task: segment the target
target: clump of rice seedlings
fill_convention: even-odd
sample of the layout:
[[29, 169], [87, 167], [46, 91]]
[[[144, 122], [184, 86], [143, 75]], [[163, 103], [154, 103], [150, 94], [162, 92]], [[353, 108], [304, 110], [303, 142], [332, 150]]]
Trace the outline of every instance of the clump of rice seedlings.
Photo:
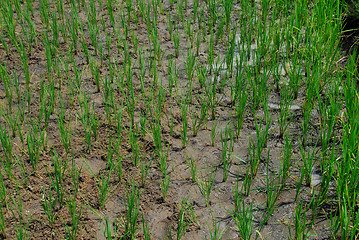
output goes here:
[[129, 188], [126, 193], [125, 203], [126, 209], [126, 213], [124, 217], [123, 215], [123, 223], [122, 225], [124, 229], [124, 233], [122, 237], [130, 239], [135, 239], [137, 235], [138, 226], [137, 222], [140, 211], [139, 212], [140, 197], [140, 193], [138, 187], [136, 186], [134, 181], [132, 180], [131, 186]]
[[225, 11], [225, 23], [227, 30], [226, 28], [227, 32], [230, 26], [231, 17], [231, 13], [233, 8], [233, 5], [234, 1], [232, 0], [223, 0], [223, 7]]
[[329, 96], [329, 102], [318, 100], [319, 110], [318, 108], [320, 115], [320, 134], [322, 154], [322, 160], [324, 164], [326, 162], [325, 158], [327, 158], [327, 153], [329, 146], [330, 141], [332, 140], [333, 136], [335, 133], [335, 127], [337, 123], [339, 115], [340, 107], [340, 100], [336, 98], [338, 97], [333, 96]]
[[276, 207], [276, 203], [282, 190], [281, 191], [280, 179], [273, 174], [269, 172], [269, 164], [267, 164], [267, 169], [266, 174], [267, 172], [266, 181], [266, 191], [267, 195], [266, 204], [266, 209], [264, 213], [263, 211], [263, 217], [261, 221], [259, 227], [260, 231], [267, 222], [272, 215]]
[[251, 237], [253, 232], [253, 226], [254, 214], [253, 203], [249, 204], [251, 205], [246, 204], [245, 200], [242, 196], [238, 195], [238, 183], [236, 184], [235, 193], [235, 203], [234, 207], [230, 213], [232, 217], [235, 221], [236, 227], [236, 229], [239, 233], [239, 237], [242, 239], [248, 240], [252, 238]]
[[[189, 91], [190, 97], [188, 98], [192, 99], [192, 82], [194, 75], [194, 71], [196, 63], [196, 55], [192, 54], [192, 52], [190, 49], [187, 54], [186, 65], [185, 64], [185, 69], [187, 76], [190, 87], [189, 86]], [[190, 101], [191, 103], [193, 102], [191, 101]]]
[[106, 216], [104, 216], [105, 223], [105, 227], [104, 230], [102, 226], [101, 225], [102, 232], [105, 239], [110, 240], [114, 238], [118, 238], [117, 233], [117, 229], [116, 218], [115, 221], [113, 224], [113, 230], [108, 216], [107, 214]]
[[[310, 231], [312, 227], [312, 224], [308, 224], [306, 215], [307, 209], [307, 208], [304, 204], [303, 200], [301, 200], [300, 204], [298, 203], [293, 214], [293, 218], [294, 226], [293, 228], [288, 225], [289, 229], [289, 239], [307, 239], [310, 235]], [[309, 227], [306, 226], [310, 225], [309, 226]]]
[[303, 166], [301, 167], [302, 171], [301, 170], [302, 178], [304, 178], [305, 179], [307, 186], [311, 186], [312, 180], [311, 182], [312, 174], [312, 170], [314, 166], [315, 162], [315, 151], [318, 141], [313, 148], [313, 150], [312, 151], [306, 150], [302, 144], [300, 146], [300, 152], [303, 163]]
[[44, 189], [43, 188], [42, 202], [42, 206], [48, 220], [50, 225], [53, 225], [55, 222], [56, 218], [55, 211], [56, 203], [57, 203], [56, 199], [57, 198], [53, 199], [51, 185], [50, 186], [48, 196], [47, 195]]
[[[246, 171], [243, 182], [241, 189], [241, 193], [245, 196], [248, 196], [250, 192], [251, 186], [255, 176], [251, 174], [251, 168], [249, 165], [246, 170]], [[237, 185], [239, 181], [237, 177]]]
[[70, 175], [72, 182], [72, 188], [74, 192], [74, 194], [77, 194], [79, 190], [80, 178], [81, 173], [82, 169], [82, 165], [81, 168], [79, 168], [76, 166], [74, 158], [74, 153], [72, 156], [71, 169], [68, 171], [70, 171]]
[[216, 141], [219, 133], [218, 132], [217, 128], [220, 124], [220, 120], [218, 118], [218, 121], [214, 121], [212, 122], [211, 135], [211, 146], [214, 147]]
[[162, 179], [161, 180], [160, 185], [163, 198], [164, 201], [166, 201], [166, 199], [169, 187], [170, 181], [170, 174], [166, 172], [165, 173]]
[[[325, 164], [325, 168], [323, 170], [322, 176], [320, 184], [320, 188], [317, 194], [317, 198], [315, 204], [319, 205], [317, 207], [321, 206], [328, 201], [328, 193], [330, 185], [334, 177], [335, 171], [335, 162], [338, 160], [337, 155], [337, 151], [333, 146], [331, 155], [329, 160], [327, 164]], [[316, 214], [314, 211], [312, 212]]]
[[133, 129], [131, 125], [130, 127], [129, 134], [129, 139], [132, 152], [132, 158], [133, 164], [136, 168], [137, 167], [140, 161], [140, 147], [138, 138], [137, 134], [138, 135], [136, 128]]
[[40, 148], [40, 143], [39, 130], [37, 124], [33, 123], [32, 124], [31, 129], [27, 134], [26, 140], [27, 138], [28, 153], [31, 165], [34, 172], [36, 172], [38, 167], [38, 163], [40, 159], [40, 153], [41, 155]]
[[210, 170], [206, 177], [200, 177], [203, 179], [197, 181], [199, 185], [201, 192], [205, 200], [206, 207], [209, 207], [210, 205], [210, 195], [213, 188], [214, 182], [215, 177], [217, 172], [217, 170], [216, 168], [213, 172], [211, 168]]
[[289, 125], [292, 121], [292, 117], [288, 117], [291, 115], [290, 110], [292, 102], [291, 92], [290, 94], [289, 88], [284, 85], [283, 84], [280, 88], [280, 108], [278, 121], [279, 127], [279, 135], [282, 139], [287, 130], [289, 126]]
[[7, 234], [6, 236], [6, 229], [5, 220], [3, 208], [1, 208], [0, 211], [0, 226], [1, 236], [4, 238], [6, 238]]
[[140, 164], [140, 173], [141, 185], [139, 186], [144, 187], [149, 173], [149, 170], [152, 165], [153, 160], [154, 158], [154, 154], [149, 162], [148, 159], [144, 158], [141, 159]]
[[180, 34], [178, 30], [178, 28], [176, 28], [175, 32], [171, 35], [173, 35], [173, 39], [175, 50], [175, 57], [178, 58], [179, 56], [180, 47], [179, 49], [180, 42]]
[[168, 168], [168, 164], [167, 162], [169, 154], [169, 146], [170, 148], [169, 144], [166, 151], [161, 151], [160, 155], [158, 155], [159, 161], [158, 159], [159, 167], [163, 175], [166, 175], [166, 172]]
[[182, 239], [182, 238], [186, 232], [191, 223], [196, 222], [196, 218], [194, 214], [192, 206], [188, 203], [188, 198], [183, 198], [180, 205], [180, 209], [178, 219], [178, 224], [176, 238], [178, 240]]
[[218, 96], [217, 91], [218, 89], [217, 88], [219, 81], [220, 76], [219, 69], [215, 70], [215, 71], [212, 79], [205, 83], [204, 82], [206, 96], [207, 98], [207, 105], [209, 106], [210, 112], [210, 116], [211, 120], [215, 120], [216, 113], [216, 109], [220, 101], [220, 99]]
[[7, 204], [7, 194], [6, 187], [4, 183], [4, 179], [2, 174], [0, 170], [0, 204], [1, 208], [5, 207]]
[[68, 155], [70, 151], [72, 139], [72, 130], [70, 125], [69, 124], [65, 124], [64, 119], [65, 121], [65, 117], [64, 108], [61, 108], [60, 112], [57, 116], [57, 122], [60, 134], [60, 139], [62, 143], [66, 153]]
[[282, 155], [280, 163], [279, 176], [279, 181], [282, 190], [284, 189], [286, 182], [290, 175], [289, 174], [290, 168], [291, 170], [293, 159], [292, 161], [293, 150], [292, 152], [293, 144], [293, 137], [290, 138], [287, 134], [285, 137], [284, 147], [282, 151]]
[[24, 216], [23, 196], [20, 192], [19, 186], [15, 186], [15, 191], [11, 196], [11, 201], [9, 204], [9, 211], [10, 209], [12, 215], [16, 222], [16, 235], [19, 236], [23, 236], [23, 237], [27, 234], [26, 232], [27, 224], [25, 223]]
[[[207, 221], [208, 230], [209, 228], [210, 239], [213, 240], [221, 240], [223, 236], [226, 232], [228, 228], [228, 227], [221, 230], [220, 232], [220, 224], [216, 219], [216, 218], [211, 210], [212, 228], [213, 226], [212, 230]], [[207, 240], [207, 237], [206, 238]]]
[[186, 157], [186, 161], [187, 165], [190, 170], [191, 175], [192, 179], [192, 182], [197, 182], [197, 163], [198, 163], [197, 159], [188, 157], [187, 155]]
[[54, 172], [53, 177], [48, 171], [53, 188], [55, 191], [57, 195], [56, 197], [56, 201], [62, 206], [64, 205], [64, 198], [65, 194], [64, 189], [65, 173], [68, 167], [68, 163], [66, 159], [61, 160], [55, 150], [53, 153], [53, 158]]
[[84, 160], [96, 182], [97, 192], [98, 190], [98, 196], [99, 208], [102, 209], [104, 208], [110, 194], [112, 190], [112, 185], [110, 181], [112, 172], [113, 171], [115, 166], [114, 165], [108, 166], [110, 167], [107, 174], [105, 174], [101, 171], [99, 172], [99, 176], [96, 176], [96, 175], [92, 170], [88, 163], [84, 158]]
[[301, 125], [302, 130], [301, 145], [305, 150], [306, 146], [308, 140], [307, 138], [309, 133], [310, 125], [310, 119], [313, 107], [313, 103], [307, 101], [304, 103], [303, 110], [303, 119]]
[[181, 103], [181, 111], [182, 123], [182, 127], [180, 131], [181, 133], [182, 148], [185, 148], [187, 144], [187, 140], [188, 124], [187, 114], [189, 107], [187, 100], [188, 95], [183, 93], [182, 92]]
[[144, 220], [143, 213], [142, 216], [142, 222], [143, 228], [142, 226], [144, 238], [146, 240], [150, 240], [151, 238], [151, 237], [147, 221]]
[[[238, 92], [238, 99], [237, 97], [234, 101], [235, 107], [235, 119], [236, 119], [234, 123], [236, 128], [236, 136], [238, 140], [240, 137], [240, 133], [246, 114], [248, 97], [247, 88], [247, 84], [243, 84], [245, 85], [243, 87], [239, 87], [234, 91]], [[236, 83], [240, 81], [236, 79]]]
[[225, 134], [221, 133], [222, 153], [222, 157], [223, 175], [223, 182], [225, 182], [227, 181], [229, 172], [232, 165], [231, 156], [231, 152], [233, 148], [232, 144], [232, 141], [230, 141], [230, 146], [228, 146], [228, 140], [231, 140], [231, 136], [233, 140], [233, 136], [231, 133], [232, 131], [229, 125], [227, 125], [225, 129], [224, 133]]
[[208, 111], [208, 107], [203, 99], [202, 100], [201, 110], [200, 114], [195, 122], [197, 123], [193, 128], [193, 135], [194, 137], [198, 135], [197, 134], [200, 128], [203, 124], [206, 124]]
[[5, 156], [5, 160], [8, 164], [12, 163], [13, 155], [13, 146], [12, 142], [11, 137], [6, 127], [1, 124], [0, 125], [0, 139], [3, 151]]
[[269, 138], [269, 130], [271, 119], [269, 121], [265, 126], [262, 124], [261, 120], [259, 120], [259, 124], [256, 117], [254, 117], [255, 126], [256, 130], [256, 141], [254, 141], [252, 136], [249, 140], [249, 148], [248, 146], [249, 154], [249, 158], [251, 175], [256, 177], [258, 167], [260, 162], [262, 158], [262, 154]]
[[97, 67], [98, 63], [94, 59], [93, 57], [90, 57], [90, 68], [92, 75], [92, 76], [95, 81], [96, 86], [97, 88], [97, 92], [99, 92], [101, 91], [100, 86], [101, 81], [100, 76], [100, 70], [98, 65]]
[[66, 231], [65, 235], [67, 239], [76, 239], [79, 231], [79, 227], [82, 214], [82, 207], [83, 207], [82, 203], [79, 204], [76, 198], [77, 198], [77, 195], [73, 195], [73, 198], [68, 199], [67, 201], [67, 205], [68, 209], [71, 219], [71, 227], [70, 227], [66, 224], [65, 223]]

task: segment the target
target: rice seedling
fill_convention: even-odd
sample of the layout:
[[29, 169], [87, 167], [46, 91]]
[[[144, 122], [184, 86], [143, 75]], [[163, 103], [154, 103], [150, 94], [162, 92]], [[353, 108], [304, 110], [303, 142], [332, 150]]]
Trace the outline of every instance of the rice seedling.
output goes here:
[[211, 144], [212, 148], [214, 146], [217, 139], [219, 133], [218, 132], [217, 127], [219, 126], [220, 122], [219, 118], [218, 121], [214, 121], [212, 122], [211, 135]]
[[148, 224], [147, 221], [144, 220], [143, 213], [142, 216], [142, 225], [144, 226], [142, 226], [144, 237], [145, 240], [150, 240], [151, 236], [149, 230]]
[[31, 165], [34, 172], [36, 172], [37, 171], [38, 163], [40, 159], [40, 153], [41, 155], [40, 148], [40, 141], [39, 132], [38, 126], [33, 126], [36, 124], [32, 123], [31, 129], [27, 134], [26, 140], [27, 138], [28, 153]]
[[48, 0], [41, 0], [40, 3], [40, 14], [42, 15], [40, 15], [43, 25], [44, 23], [45, 28], [49, 29], [49, 24], [50, 26], [49, 19], [50, 10], [49, 8], [49, 4]]
[[2, 207], [0, 210], [0, 226], [1, 234], [3, 238], [6, 238], [7, 234], [6, 236], [6, 228], [4, 214]]
[[141, 162], [140, 160], [140, 171], [141, 185], [139, 186], [144, 187], [149, 173], [149, 170], [152, 165], [153, 160], [154, 158], [154, 154], [149, 162], [147, 159], [143, 158]]
[[[241, 188], [241, 192], [243, 195], [248, 196], [250, 192], [252, 183], [255, 176], [251, 174], [251, 170], [250, 167], [247, 167], [246, 173], [244, 177], [243, 183]], [[238, 177], [237, 179], [237, 185], [238, 183]]]
[[112, 166], [109, 170], [107, 174], [104, 174], [101, 170], [99, 173], [99, 177], [96, 176], [88, 164], [89, 163], [85, 160], [87, 165], [93, 176], [94, 177], [97, 184], [96, 185], [98, 192], [98, 194], [99, 208], [102, 209], [104, 208], [106, 203], [107, 203], [108, 197], [110, 194], [112, 190], [112, 185], [110, 182], [112, 172], [114, 168], [114, 166]]
[[2, 148], [4, 152], [6, 162], [12, 163], [12, 156], [13, 154], [12, 149], [13, 147], [10, 134], [9, 134], [7, 129], [6, 126], [2, 126], [2, 124], [0, 124], [0, 139], [2, 147]]
[[161, 172], [165, 177], [168, 168], [168, 164], [167, 162], [169, 154], [169, 144], [166, 151], [161, 151], [158, 157], [159, 157], [158, 164], [159, 162], [159, 167], [161, 171]]
[[[210, 239], [213, 240], [218, 240], [222, 239], [223, 235], [224, 235], [228, 228], [222, 229], [222, 231], [220, 231], [220, 224], [216, 219], [216, 218], [213, 214], [213, 212], [211, 212], [211, 216], [213, 229], [211, 229], [207, 221], [207, 225], [209, 229]], [[207, 240], [207, 235], [206, 238]]]
[[340, 102], [339, 100], [332, 96], [330, 96], [329, 99], [330, 103], [322, 103], [325, 101], [318, 101], [320, 116], [320, 127], [321, 131], [320, 131], [322, 154], [323, 161], [325, 162], [324, 160], [327, 156], [327, 151], [329, 147], [329, 143], [332, 139], [334, 134], [335, 134], [335, 127], [338, 119], [339, 113], [340, 107], [339, 109]]
[[66, 231], [65, 235], [66, 239], [72, 239], [70, 240], [76, 239], [77, 236], [79, 231], [79, 226], [82, 214], [82, 210], [83, 206], [81, 202], [80, 205], [76, 200], [77, 195], [74, 195], [73, 198], [67, 199], [67, 205], [68, 209], [71, 219], [71, 227], [67, 226], [67, 224], [65, 225], [66, 229]]
[[72, 160], [71, 164], [70, 175], [72, 182], [72, 187], [75, 195], [77, 195], [78, 191], [79, 191], [80, 177], [82, 169], [82, 165], [80, 169], [76, 166], [74, 159], [74, 155], [72, 155]]
[[[248, 146], [249, 154], [249, 161], [250, 165], [249, 166], [250, 172], [250, 176], [256, 176], [258, 167], [260, 162], [260, 158], [261, 157], [257, 156], [257, 152], [254, 145], [254, 141], [253, 138], [250, 138], [249, 143], [249, 148]], [[248, 175], [247, 173], [246, 177]]]
[[182, 93], [181, 102], [181, 111], [182, 123], [181, 134], [182, 148], [185, 148], [187, 144], [187, 140], [188, 124], [187, 114], [189, 107], [188, 102], [187, 104], [188, 96], [189, 95]]
[[233, 0], [223, 0], [223, 5], [225, 12], [225, 23], [227, 30], [227, 32], [230, 26], [231, 17], [231, 13], [233, 8], [233, 2], [234, 4]]
[[[187, 64], [185, 66], [185, 70], [187, 74], [188, 81], [191, 85], [193, 79], [195, 66], [196, 62], [196, 55], [193, 54], [192, 51], [188, 51], [187, 56], [186, 62]], [[190, 90], [192, 90], [191, 87]], [[191, 92], [190, 93], [191, 95]]]
[[317, 142], [314, 147], [312, 151], [306, 150], [302, 144], [300, 146], [300, 152], [303, 163], [302, 170], [302, 178], [304, 178], [308, 186], [311, 186], [312, 170], [314, 166], [315, 162], [315, 150], [318, 142]]
[[306, 212], [306, 208], [302, 200], [299, 205], [299, 203], [298, 203], [295, 210], [295, 213], [293, 213], [294, 226], [294, 230], [292, 233], [292, 229], [289, 225], [289, 239], [308, 239], [306, 238], [310, 236], [309, 235], [310, 228], [307, 229], [307, 225]]
[[167, 196], [168, 191], [170, 182], [170, 175], [169, 173], [165, 173], [162, 179], [161, 180], [160, 186], [161, 188], [163, 200], [165, 201]]
[[101, 83], [100, 76], [100, 70], [98, 65], [97, 67], [97, 62], [94, 62], [97, 60], [94, 60], [91, 56], [90, 59], [90, 67], [92, 75], [95, 81], [95, 83], [97, 87], [97, 92], [100, 92], [100, 81]]
[[262, 219], [259, 226], [259, 230], [261, 230], [265, 224], [266, 224], [273, 213], [276, 207], [276, 203], [280, 194], [282, 191], [281, 190], [280, 179], [271, 173], [269, 171], [269, 164], [267, 164], [267, 169], [266, 174], [267, 172], [266, 181], [266, 191], [267, 195], [266, 204], [266, 210], [263, 214]]
[[65, 195], [64, 191], [64, 187], [65, 173], [68, 167], [68, 163], [66, 159], [63, 160], [59, 159], [59, 157], [55, 150], [53, 153], [53, 161], [54, 169], [53, 176], [48, 172], [53, 187], [57, 195], [56, 197], [56, 201], [61, 205], [59, 206], [63, 206], [64, 202], [64, 195]]
[[178, 58], [179, 56], [179, 52], [180, 48], [179, 50], [180, 36], [180, 32], [179, 34], [177, 27], [176, 29], [172, 36], [173, 36], [173, 40], [175, 49], [175, 57]]
[[106, 215], [105, 217], [104, 215], [105, 224], [105, 228], [104, 230], [102, 226], [101, 225], [103, 235], [107, 240], [111, 239], [115, 239], [117, 238], [116, 234], [116, 225], [115, 223], [113, 224], [115, 228], [113, 231], [112, 229], [112, 225], [111, 227], [110, 221], [108, 215]]
[[56, 218], [55, 211], [56, 203], [56, 199], [53, 199], [51, 185], [50, 186], [48, 196], [47, 195], [44, 189], [43, 190], [42, 206], [48, 220], [50, 225], [53, 225], [55, 222]]
[[140, 148], [138, 138], [137, 128], [133, 129], [132, 130], [132, 126], [130, 126], [129, 135], [129, 139], [132, 151], [132, 158], [133, 164], [136, 168], [138, 166], [140, 159]]
[[[19, 222], [18, 226], [17, 224], [18, 229], [17, 230], [23, 231], [25, 230], [24, 215], [23, 200], [23, 196], [20, 192], [19, 186], [16, 186], [15, 188], [15, 192], [11, 194], [11, 201], [9, 204], [9, 206], [11, 213], [15, 220]], [[21, 232], [21, 234], [24, 234], [24, 232]]]
[[263, 125], [261, 120], [257, 121], [257, 118], [255, 117], [254, 116], [255, 120], [256, 138], [256, 148], [257, 152], [256, 156], [260, 159], [263, 152], [267, 145], [268, 140], [271, 134], [269, 131], [272, 119], [271, 118], [271, 117], [266, 121], [265, 126]]
[[304, 103], [303, 110], [303, 120], [301, 125], [302, 129], [302, 133], [301, 144], [303, 146], [304, 150], [307, 142], [307, 137], [309, 133], [310, 123], [310, 119], [313, 107], [313, 104], [307, 101]]
[[232, 162], [230, 158], [231, 156], [231, 150], [232, 150], [231, 146], [228, 146], [228, 137], [230, 141], [230, 134], [231, 130], [229, 125], [227, 125], [225, 129], [224, 133], [225, 134], [221, 133], [222, 153], [222, 157], [223, 175], [223, 183], [224, 181], [225, 183], [228, 178], [228, 174], [232, 165]]
[[207, 99], [207, 103], [209, 106], [210, 112], [210, 116], [211, 120], [215, 120], [216, 113], [216, 109], [220, 101], [220, 99], [217, 94], [217, 86], [219, 82], [219, 69], [217, 70], [215, 70], [213, 78], [207, 83], [205, 83], [205, 91]]
[[[236, 121], [234, 122], [236, 130], [236, 136], [238, 140], [240, 137], [240, 132], [243, 125], [244, 120], [246, 115], [248, 96], [247, 89], [247, 85], [244, 83], [243, 89], [242, 87], [236, 87], [236, 90], [233, 90], [236, 92], [236, 96], [238, 93], [238, 98], [236, 97], [234, 98], [235, 104], [235, 115]], [[239, 78], [238, 80], [236, 76], [236, 82], [240, 83]]]
[[207, 117], [206, 119], [208, 112], [208, 107], [205, 102], [203, 98], [202, 100], [201, 111], [199, 116], [195, 118], [197, 119], [196, 120], [192, 120], [193, 124], [193, 137], [196, 137], [198, 132], [199, 131], [201, 126], [205, 123], [206, 125]]
[[66, 154], [70, 154], [69, 153], [71, 147], [72, 133], [71, 125], [70, 127], [68, 123], [66, 127], [64, 121], [65, 119], [64, 112], [62, 109], [57, 117], [57, 123], [59, 128], [60, 134], [60, 139], [64, 147]]
[[284, 146], [280, 163], [279, 176], [279, 181], [282, 190], [284, 189], [286, 182], [289, 177], [289, 172], [291, 168], [293, 160], [292, 161], [293, 149], [293, 137], [289, 138], [288, 134], [287, 136], [286, 134], [285, 139]]
[[197, 182], [197, 161], [198, 163], [197, 159], [193, 158], [188, 158], [190, 157], [186, 156], [186, 162], [191, 174], [192, 180], [194, 183]]
[[116, 160], [117, 160], [114, 168], [116, 174], [119, 180], [119, 182], [122, 182], [123, 176], [122, 161], [123, 157], [122, 156], [118, 156], [118, 152], [116, 155], [117, 155]]
[[192, 221], [190, 218], [189, 220], [187, 215], [186, 217], [186, 213], [190, 210], [188, 204], [188, 198], [186, 199], [182, 199], [181, 205], [180, 206], [180, 210], [178, 220], [178, 224], [176, 238], [178, 240], [182, 239]]
[[123, 218], [124, 223], [123, 224], [124, 229], [124, 233], [123, 237], [127, 238], [132, 239], [136, 238], [138, 229], [137, 220], [139, 215], [140, 193], [134, 181], [132, 181], [131, 185], [127, 191], [126, 194], [125, 204], [126, 208], [126, 214]]
[[205, 200], [206, 207], [209, 207], [210, 205], [210, 195], [214, 184], [214, 180], [217, 173], [217, 169], [216, 168], [213, 172], [210, 168], [210, 172], [209, 172], [206, 177], [202, 176], [200, 177], [203, 179], [197, 181], [199, 185], [200, 189], [201, 192]]
[[230, 212], [230, 213], [236, 224], [236, 228], [239, 232], [239, 236], [241, 239], [245, 239], [247, 240], [251, 239], [253, 231], [253, 224], [254, 216], [253, 203], [252, 203], [248, 206], [245, 202], [244, 198], [240, 197], [236, 198], [235, 206], [232, 212]]
[[29, 237], [27, 231], [28, 224], [19, 224], [15, 226], [16, 232], [15, 230], [16, 239], [28, 239]]
[[331, 182], [333, 179], [335, 171], [335, 163], [337, 160], [336, 152], [335, 148], [333, 148], [329, 163], [327, 164], [323, 170], [322, 176], [320, 184], [320, 188], [317, 194], [317, 198], [315, 203], [319, 206], [323, 205], [324, 203], [328, 201], [328, 192]]
[[281, 138], [283, 137], [285, 133], [289, 126], [289, 125], [292, 121], [292, 117], [289, 117], [289, 120], [288, 117], [288, 116], [292, 115], [290, 113], [292, 101], [292, 98], [289, 89], [284, 85], [283, 85], [279, 88], [281, 89], [280, 94], [280, 111], [278, 120], [279, 128], [279, 134]]

